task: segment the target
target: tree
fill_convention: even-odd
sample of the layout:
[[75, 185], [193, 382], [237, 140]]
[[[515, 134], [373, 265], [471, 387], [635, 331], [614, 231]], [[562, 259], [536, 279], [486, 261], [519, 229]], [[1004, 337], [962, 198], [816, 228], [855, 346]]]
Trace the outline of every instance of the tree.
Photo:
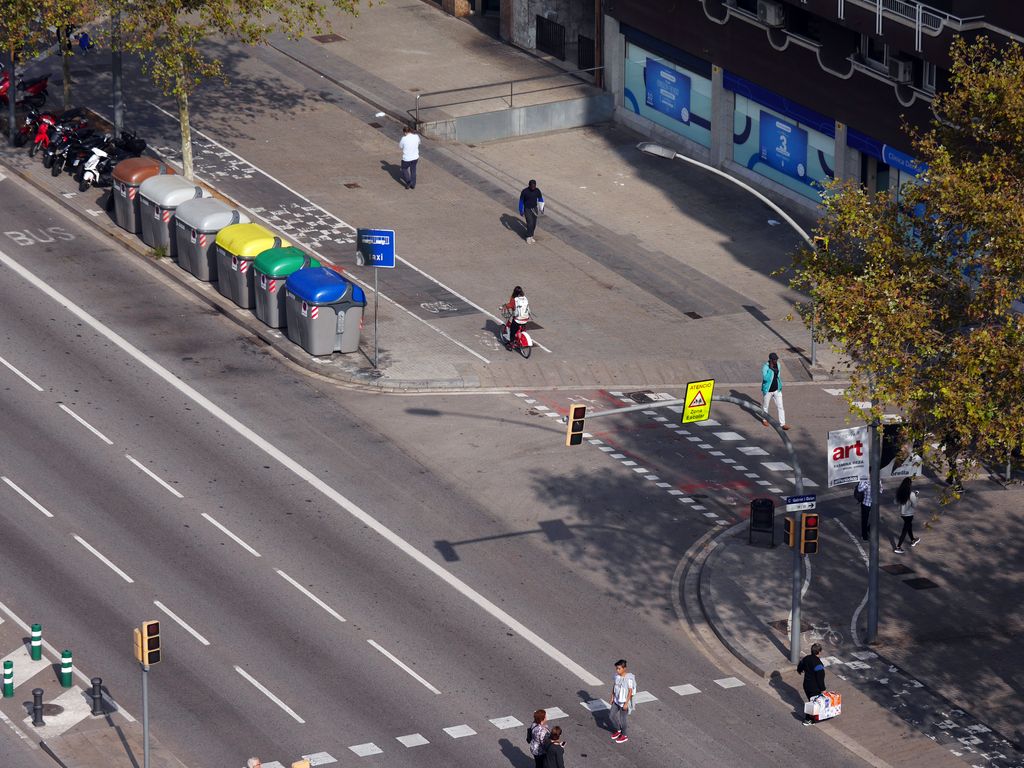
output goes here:
[[[215, 77], [224, 78], [222, 62], [204, 51], [205, 40], [215, 35], [229, 37], [247, 45], [265, 44], [271, 33], [276, 31], [292, 38], [300, 37], [309, 30], [321, 31], [328, 5], [354, 15], [358, 12], [358, 0], [328, 0], [326, 5], [318, 0], [131, 0], [123, 7], [122, 20], [123, 50], [143, 55], [145, 69], [164, 94], [176, 98], [181, 129], [183, 174], [191, 180], [193, 174], [189, 113], [189, 98], [203, 81]], [[126, 0], [111, 0], [116, 4]]]
[[807, 320], [814, 310], [816, 335], [853, 362], [848, 402], [873, 401], [876, 417], [886, 403], [902, 409], [910, 436], [924, 443], [941, 443], [951, 485], [958, 490], [961, 476], [970, 476], [983, 464], [1001, 466], [1024, 446], [1024, 254], [1024, 51], [1015, 43], [998, 48], [983, 37], [971, 45], [959, 39], [952, 45], [949, 89], [935, 96], [935, 122], [925, 131], [910, 131], [917, 158], [927, 166], [915, 182], [898, 193], [871, 195], [856, 185], [833, 184], [826, 195], [816, 234], [829, 237], [827, 248], [798, 252], [792, 286], [809, 294], [814, 302], [797, 308]]
[[46, 0], [38, 6], [44, 25], [56, 29], [57, 45], [62, 61], [63, 87], [63, 109], [70, 109], [72, 105], [72, 85], [70, 67], [74, 49], [73, 32], [99, 16], [98, 3], [94, 0]]
[[36, 5], [29, 0], [0, 0], [0, 44], [7, 59], [9, 83], [7, 95], [8, 107], [8, 122], [9, 140], [13, 143], [17, 130], [15, 107], [17, 92], [16, 64], [19, 56], [32, 49], [42, 40], [43, 29], [39, 22], [39, 11]]

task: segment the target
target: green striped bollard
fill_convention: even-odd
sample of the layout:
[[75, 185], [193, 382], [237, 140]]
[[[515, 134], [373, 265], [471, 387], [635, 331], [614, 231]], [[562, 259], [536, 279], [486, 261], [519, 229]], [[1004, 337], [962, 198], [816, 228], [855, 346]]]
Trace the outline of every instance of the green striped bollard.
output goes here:
[[13, 667], [13, 660], [5, 660], [3, 663], [3, 698], [11, 698], [14, 696]]
[[63, 650], [61, 660], [60, 683], [63, 688], [70, 688], [72, 685], [72, 677], [73, 667], [72, 652], [69, 650]]
[[32, 625], [31, 630], [31, 636], [30, 655], [32, 660], [39, 661], [42, 657], [42, 625], [37, 623]]

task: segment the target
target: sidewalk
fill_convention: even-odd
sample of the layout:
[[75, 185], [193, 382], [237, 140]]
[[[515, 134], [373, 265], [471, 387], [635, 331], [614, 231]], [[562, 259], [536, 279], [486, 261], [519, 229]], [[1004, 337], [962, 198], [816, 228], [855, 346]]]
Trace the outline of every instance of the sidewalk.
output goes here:
[[[471, 27], [417, 0], [399, 0], [336, 22], [344, 41], [326, 44], [305, 41], [252, 51], [222, 46], [231, 88], [206, 87], [192, 101], [197, 175], [288, 238], [342, 267], [353, 278], [372, 285], [368, 268], [354, 268], [354, 225], [384, 226], [398, 230], [400, 267], [381, 276], [381, 372], [371, 371], [372, 334], [368, 323], [360, 353], [317, 361], [231, 306], [219, 308], [306, 368], [361, 386], [403, 391], [424, 389], [678, 386], [708, 376], [726, 384], [754, 380], [767, 349], [778, 350], [790, 381], [807, 381], [808, 334], [800, 323], [785, 320], [796, 297], [772, 272], [785, 264], [797, 238], [785, 227], [770, 223], [770, 212], [738, 189], [695, 168], [641, 155], [634, 146], [642, 137], [610, 125], [476, 147], [425, 142], [418, 189], [406, 192], [395, 180], [398, 123], [375, 115], [377, 109], [400, 115], [414, 103], [414, 92], [536, 74], [550, 66], [524, 53], [497, 44]], [[134, 83], [127, 120], [167, 159], [177, 159], [177, 125], [165, 101], [127, 66], [126, 81]], [[526, 287], [538, 326], [533, 334], [542, 347], [526, 362], [497, 343], [495, 309], [517, 283]], [[74, 210], [106, 228], [97, 190], [78, 196], [66, 176], [52, 181], [37, 164], [15, 152], [14, 166]], [[535, 246], [525, 246], [514, 210], [518, 193], [529, 175], [538, 176], [550, 202]], [[74, 63], [80, 98], [105, 113], [109, 78], [96, 57]], [[160, 267], [215, 303], [219, 296], [169, 263]], [[392, 50], [384, 63], [376, 54], [381, 36], [416, 41], [415, 47]], [[818, 350], [826, 369], [836, 361]], [[359, 65], [373, 61], [373, 74]]]
[[[975, 480], [961, 500], [932, 517], [939, 486], [920, 483], [926, 512], [915, 517], [915, 531], [923, 541], [902, 556], [891, 552], [901, 524], [893, 506], [891, 490], [883, 494], [881, 513], [879, 638], [875, 644], [864, 646], [867, 543], [860, 540], [859, 510], [845, 486], [818, 499], [822, 517], [820, 553], [810, 557], [809, 587], [802, 601], [803, 654], [815, 640], [823, 644], [827, 685], [844, 694], [844, 715], [831, 725], [895, 766], [983, 765], [1005, 768], [1024, 766], [1024, 651], [1019, 643], [1024, 623], [1020, 594], [1024, 577], [1012, 565], [1020, 562], [1024, 523], [1018, 486], [1005, 490], [985, 480]], [[707, 553], [695, 586], [703, 614], [719, 641], [756, 673], [789, 690], [783, 698], [797, 705], [802, 686], [788, 657], [792, 551], [781, 542], [783, 512], [777, 510], [776, 548], [769, 547], [767, 534], [755, 534], [754, 544], [748, 544], [746, 522], [721, 535]], [[901, 731], [919, 734], [906, 756], [891, 750]], [[978, 566], [980, 560], [1011, 565], [997, 570]]]

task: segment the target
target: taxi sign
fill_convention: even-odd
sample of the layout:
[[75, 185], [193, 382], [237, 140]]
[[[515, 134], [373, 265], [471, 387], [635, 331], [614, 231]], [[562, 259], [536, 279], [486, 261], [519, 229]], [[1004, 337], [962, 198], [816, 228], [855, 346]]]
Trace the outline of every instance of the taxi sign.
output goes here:
[[684, 399], [685, 403], [682, 414], [681, 423], [685, 424], [702, 421], [709, 419], [715, 379], [698, 381], [687, 383], [686, 393]]

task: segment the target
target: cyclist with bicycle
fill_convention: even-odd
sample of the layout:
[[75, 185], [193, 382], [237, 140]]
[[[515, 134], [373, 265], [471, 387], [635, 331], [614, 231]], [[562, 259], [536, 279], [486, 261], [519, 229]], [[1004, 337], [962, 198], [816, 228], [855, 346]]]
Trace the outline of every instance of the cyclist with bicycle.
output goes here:
[[515, 346], [517, 337], [521, 328], [529, 322], [530, 318], [529, 302], [521, 286], [515, 286], [510, 299], [502, 308], [507, 314], [509, 319], [507, 324], [508, 334], [507, 349], [512, 350]]

